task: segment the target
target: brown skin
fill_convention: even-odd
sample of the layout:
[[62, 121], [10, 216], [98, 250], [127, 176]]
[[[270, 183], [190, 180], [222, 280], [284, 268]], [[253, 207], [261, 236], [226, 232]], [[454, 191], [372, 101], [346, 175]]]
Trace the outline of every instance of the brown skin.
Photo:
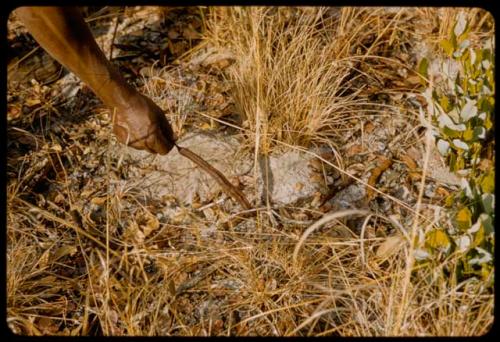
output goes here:
[[54, 58], [86, 83], [111, 111], [113, 118], [113, 129], [115, 134], [120, 142], [137, 149], [153, 153], [166, 154], [173, 148], [175, 139], [172, 129], [162, 110], [147, 97], [139, 93], [136, 89], [129, 85], [119, 72], [107, 59], [96, 43], [78, 8], [72, 7], [20, 7], [14, 12], [41, 46]]

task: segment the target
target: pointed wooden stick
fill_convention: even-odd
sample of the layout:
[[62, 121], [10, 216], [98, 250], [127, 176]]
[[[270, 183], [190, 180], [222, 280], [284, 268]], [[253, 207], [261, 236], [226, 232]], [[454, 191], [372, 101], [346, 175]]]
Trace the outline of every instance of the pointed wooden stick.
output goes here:
[[189, 159], [209, 174], [210, 174], [223, 189], [226, 193], [239, 203], [245, 210], [249, 210], [253, 208], [246, 198], [242, 191], [229, 182], [223, 174], [212, 166], [202, 158], [190, 150], [186, 148], [181, 147], [175, 144], [180, 154], [185, 157]]

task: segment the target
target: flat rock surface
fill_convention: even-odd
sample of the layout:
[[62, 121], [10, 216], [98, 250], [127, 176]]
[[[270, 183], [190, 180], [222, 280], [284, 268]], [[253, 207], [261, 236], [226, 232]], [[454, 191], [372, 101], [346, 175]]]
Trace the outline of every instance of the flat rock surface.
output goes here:
[[[143, 182], [142, 188], [150, 190], [152, 196], [159, 198], [166, 195], [171, 195], [177, 198], [182, 204], [192, 204], [195, 196], [199, 196], [199, 200], [203, 202], [210, 200], [220, 187], [208, 174], [189, 160], [180, 155], [176, 147], [165, 156], [158, 155], [154, 156], [146, 152], [124, 147], [119, 148], [118, 153], [123, 153], [123, 162], [130, 165], [130, 178], [141, 177]], [[215, 136], [201, 133], [190, 133], [177, 142], [181, 146], [187, 148], [200, 156], [220, 171], [230, 180], [233, 176], [237, 176], [248, 171], [251, 165], [250, 159], [238, 156], [238, 149], [239, 145], [237, 139], [233, 137], [220, 135]]]
[[[258, 197], [261, 204], [265, 204], [267, 195], [272, 204], [283, 205], [290, 204], [300, 199], [308, 198], [319, 190], [319, 186], [311, 180], [308, 165], [313, 156], [299, 151], [290, 151], [280, 154], [272, 155], [268, 158], [260, 158], [257, 170], [257, 196], [254, 190], [255, 186], [253, 155], [243, 152], [236, 137], [219, 134], [189, 133], [179, 140], [178, 144], [193, 151], [219, 170], [234, 185], [236, 180], [243, 183], [243, 191], [252, 203]], [[206, 172], [184, 157], [175, 148], [165, 156], [155, 155], [117, 145], [117, 149], [111, 152], [116, 156], [120, 156], [123, 164], [128, 166], [129, 172], [129, 179], [141, 178], [141, 188], [150, 191], [150, 195], [157, 198], [167, 195], [172, 195], [180, 202], [190, 206], [196, 198], [202, 203], [212, 200], [221, 189], [219, 185]]]

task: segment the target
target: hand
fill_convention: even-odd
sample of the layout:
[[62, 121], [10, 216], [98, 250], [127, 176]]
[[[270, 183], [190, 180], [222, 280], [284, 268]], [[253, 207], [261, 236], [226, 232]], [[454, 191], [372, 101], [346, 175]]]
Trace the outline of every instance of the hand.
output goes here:
[[175, 137], [171, 127], [162, 109], [157, 106], [152, 100], [143, 95], [139, 94], [137, 98], [127, 101], [129, 108], [116, 108], [115, 114], [111, 113], [113, 120], [113, 130], [118, 140], [122, 143], [139, 150], [146, 150], [151, 153], [167, 154], [174, 147]]

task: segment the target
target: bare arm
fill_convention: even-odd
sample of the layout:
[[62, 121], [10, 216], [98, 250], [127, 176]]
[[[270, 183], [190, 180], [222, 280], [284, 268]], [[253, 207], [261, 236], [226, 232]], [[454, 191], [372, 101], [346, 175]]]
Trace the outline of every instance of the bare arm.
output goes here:
[[114, 122], [114, 131], [119, 141], [138, 149], [145, 149], [153, 153], [166, 154], [173, 146], [174, 136], [171, 128], [162, 110], [148, 98], [139, 93], [136, 89], [129, 85], [119, 72], [106, 58], [95, 41], [78, 8], [72, 7], [21, 7], [14, 12], [22, 20], [28, 30], [42, 47], [53, 57], [87, 84], [104, 103], [112, 109], [116, 109], [116, 116]]

